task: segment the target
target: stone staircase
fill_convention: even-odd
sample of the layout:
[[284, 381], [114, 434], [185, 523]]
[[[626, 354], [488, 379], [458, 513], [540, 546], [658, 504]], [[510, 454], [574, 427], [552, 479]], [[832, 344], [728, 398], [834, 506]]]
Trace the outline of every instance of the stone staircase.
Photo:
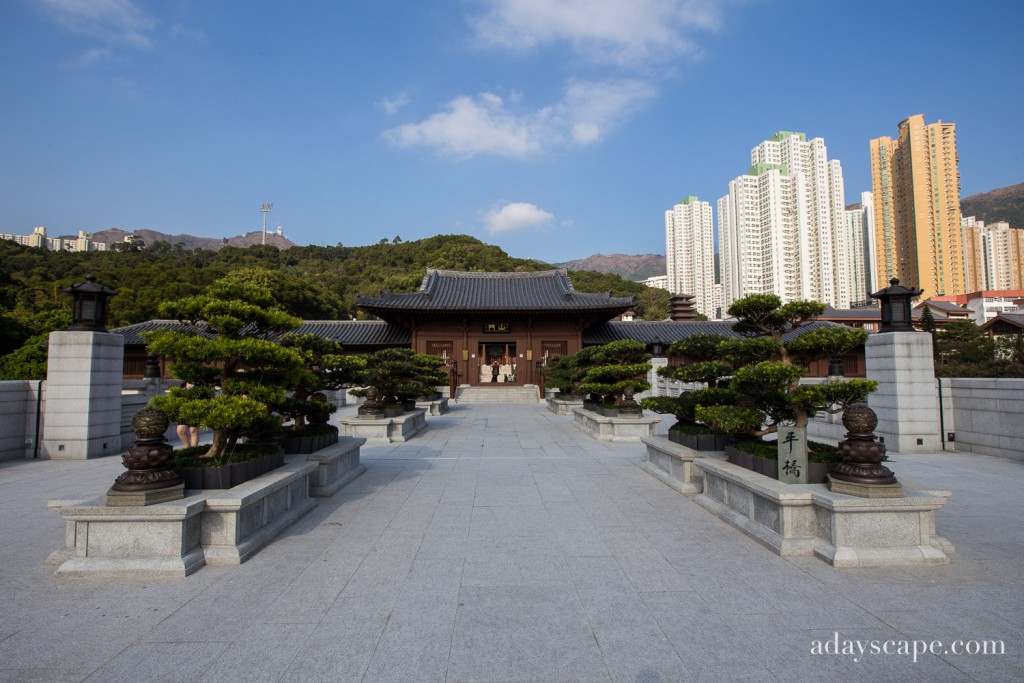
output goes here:
[[455, 400], [459, 403], [540, 403], [539, 389], [535, 384], [525, 386], [462, 386], [458, 388]]

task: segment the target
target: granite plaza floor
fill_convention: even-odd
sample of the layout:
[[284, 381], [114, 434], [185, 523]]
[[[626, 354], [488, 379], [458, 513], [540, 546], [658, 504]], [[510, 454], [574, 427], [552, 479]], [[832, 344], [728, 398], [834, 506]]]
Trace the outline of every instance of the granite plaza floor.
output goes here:
[[[782, 559], [640, 470], [642, 445], [596, 443], [542, 405], [457, 405], [409, 443], [362, 448], [368, 472], [298, 522], [248, 562], [234, 568], [206, 567], [186, 579], [120, 581], [55, 579], [42, 561], [63, 543], [63, 521], [44, 503], [102, 493], [121, 470], [119, 457], [80, 462], [24, 461], [0, 463], [0, 681], [622, 681], [1024, 681], [1024, 462], [962, 453], [896, 456], [893, 468], [903, 482], [920, 488], [952, 488], [954, 496], [938, 514], [938, 531], [958, 549], [951, 565], [924, 568], [835, 569], [815, 558]], [[955, 641], [1003, 641], [1004, 655], [942, 653]], [[902, 641], [942, 641], [933, 655], [871, 653], [872, 645], [899, 651]], [[866, 646], [865, 654], [813, 654], [822, 648]]]

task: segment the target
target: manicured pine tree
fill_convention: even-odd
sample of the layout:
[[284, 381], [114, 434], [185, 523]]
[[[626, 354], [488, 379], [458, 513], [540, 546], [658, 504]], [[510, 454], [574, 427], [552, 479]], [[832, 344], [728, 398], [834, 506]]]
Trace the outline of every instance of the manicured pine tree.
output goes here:
[[622, 407], [624, 402], [628, 408], [636, 408], [629, 405], [635, 392], [641, 392], [651, 388], [646, 376], [651, 368], [650, 360], [651, 356], [644, 343], [633, 340], [619, 340], [597, 347], [587, 353], [587, 362], [591, 364], [586, 370], [579, 390], [586, 392], [615, 396], [616, 407]]
[[667, 350], [667, 356], [681, 360], [680, 365], [668, 365], [658, 369], [659, 376], [672, 380], [703, 386], [694, 390], [682, 392], [678, 397], [660, 396], [647, 398], [642, 401], [642, 407], [664, 414], [673, 414], [681, 425], [693, 425], [696, 421], [696, 406], [731, 405], [736, 399], [735, 393], [723, 386], [732, 373], [732, 367], [721, 359], [718, 346], [726, 338], [720, 335], [698, 333], [672, 343]]
[[813, 385], [801, 385], [800, 380], [808, 363], [845, 353], [865, 343], [868, 335], [864, 330], [842, 326], [823, 326], [808, 330], [797, 336], [796, 332], [810, 325], [826, 309], [822, 303], [810, 301], [796, 301], [783, 305], [777, 295], [755, 294], [736, 301], [727, 310], [737, 321], [732, 328], [745, 337], [740, 339], [724, 339], [718, 346], [719, 357], [733, 368], [729, 389], [736, 393], [737, 399], [733, 405], [695, 407], [696, 419], [718, 430], [729, 433], [743, 433], [757, 437], [776, 432], [780, 423], [791, 422], [797, 427], [805, 427], [816, 412], [840, 412], [845, 406], [864, 400], [877, 386], [877, 382], [869, 380], [835, 380]]
[[170, 368], [172, 375], [194, 386], [172, 388], [167, 396], [153, 397], [151, 403], [165, 412], [172, 421], [213, 430], [213, 443], [203, 458], [217, 458], [225, 455], [229, 443], [245, 432], [256, 435], [279, 430], [283, 419], [276, 412], [285, 402], [289, 377], [302, 367], [303, 358], [299, 351], [275, 342], [272, 338], [297, 328], [302, 321], [277, 308], [270, 290], [253, 284], [229, 279], [214, 282], [206, 294], [161, 304], [160, 315], [187, 323], [191, 331], [167, 330], [146, 333], [149, 350], [171, 359]]

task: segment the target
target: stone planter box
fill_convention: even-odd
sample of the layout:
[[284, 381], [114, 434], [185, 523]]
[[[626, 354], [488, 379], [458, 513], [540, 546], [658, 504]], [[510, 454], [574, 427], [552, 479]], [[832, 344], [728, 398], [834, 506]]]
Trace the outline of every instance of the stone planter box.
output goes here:
[[362, 438], [343, 437], [334, 444], [307, 456], [306, 460], [317, 464], [317, 469], [310, 481], [310, 495], [314, 497], [329, 497], [367, 470], [360, 462], [360, 448], [367, 441]]
[[442, 415], [449, 412], [449, 399], [445, 397], [426, 400], [421, 400], [416, 403], [416, 407], [424, 410], [427, 415], [435, 416]]
[[426, 427], [425, 411], [421, 408], [411, 412], [392, 417], [376, 418], [359, 417], [352, 419], [346, 419], [341, 421], [346, 436], [365, 439], [369, 443], [376, 444], [406, 441]]
[[[724, 451], [729, 462], [774, 480], [778, 480], [778, 460], [768, 460], [743, 451], [738, 451], [733, 444], [727, 444]], [[808, 482], [812, 484], [822, 484], [827, 482], [827, 475], [831, 472], [835, 465], [834, 463], [822, 463], [808, 462]]]
[[285, 454], [310, 454], [327, 447], [337, 442], [338, 437], [337, 432], [333, 434], [323, 434], [296, 436], [285, 436], [282, 440], [282, 447]]
[[904, 491], [904, 498], [862, 498], [831, 492], [822, 484], [791, 485], [772, 480], [727, 462], [704, 458], [693, 461], [703, 478], [703, 490], [695, 499], [698, 504], [782, 556], [815, 556], [837, 567], [854, 567], [947, 564], [954, 547], [946, 540], [936, 535], [935, 512], [943, 506], [950, 491]]
[[220, 467], [183, 467], [178, 471], [184, 482], [185, 490], [228, 489], [251, 480], [284, 464], [284, 455], [280, 452], [260, 458], [240, 463], [228, 463]]
[[277, 469], [231, 489], [198, 492], [183, 499], [141, 507], [107, 507], [105, 495], [87, 500], [48, 502], [66, 521], [65, 547], [51, 554], [46, 564], [58, 566], [54, 575], [62, 577], [128, 578], [181, 577], [189, 575], [204, 565], [236, 565], [248, 559], [278, 534], [313, 508], [316, 503], [310, 497], [311, 479], [318, 470], [318, 463], [293, 460]]
[[582, 408], [584, 399], [580, 398], [573, 399], [552, 397], [546, 399], [546, 402], [548, 410], [559, 415], [572, 416], [572, 408]]
[[668, 431], [669, 440], [693, 450], [702, 451], [725, 451], [726, 445], [727, 435], [710, 433], [706, 434], [689, 434], [676, 430], [670, 430]]
[[694, 460], [704, 457], [702, 453], [659, 437], [644, 437], [640, 440], [647, 446], [647, 461], [639, 465], [643, 470], [682, 494], [699, 494], [702, 489], [702, 481], [699, 471], [693, 467]]
[[573, 408], [573, 425], [593, 438], [603, 441], [635, 443], [639, 443], [643, 437], [649, 437], [654, 435], [656, 427], [661, 421], [660, 416], [643, 416], [628, 418], [602, 416], [597, 413], [580, 408]]

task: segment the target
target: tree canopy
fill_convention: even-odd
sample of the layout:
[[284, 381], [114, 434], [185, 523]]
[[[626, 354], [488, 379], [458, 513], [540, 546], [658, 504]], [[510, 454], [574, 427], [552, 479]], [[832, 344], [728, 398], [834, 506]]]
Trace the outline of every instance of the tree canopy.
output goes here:
[[[777, 295], [754, 294], [736, 301], [728, 308], [728, 314], [738, 319], [732, 328], [746, 337], [741, 339], [721, 339], [716, 348], [718, 360], [730, 366], [732, 375], [727, 386], [734, 399], [723, 405], [710, 401], [694, 406], [694, 418], [722, 432], [760, 436], [776, 432], [779, 424], [788, 422], [804, 428], [817, 411], [837, 412], [849, 404], [863, 400], [878, 384], [869, 380], [840, 380], [811, 385], [802, 385], [800, 380], [808, 363], [852, 350], [866, 341], [867, 334], [864, 330], [839, 326], [810, 329], [794, 339], [788, 334], [807, 326], [824, 311], [824, 304], [812, 301], [797, 301], [783, 304]], [[715, 363], [709, 342], [696, 345], [690, 354], [696, 369], [675, 371], [678, 376], [707, 383], [709, 387], [722, 386], [723, 368]]]
[[[30, 337], [65, 328], [70, 321], [71, 298], [62, 291], [72, 284], [82, 282], [87, 274], [95, 274], [99, 283], [120, 290], [108, 303], [108, 326], [114, 328], [159, 318], [158, 304], [199, 295], [219, 279], [229, 276], [268, 288], [288, 313], [306, 319], [347, 319], [361, 315], [354, 305], [359, 294], [372, 296], [384, 291], [414, 291], [419, 287], [426, 268], [451, 270], [504, 272], [545, 270], [555, 267], [542, 262], [511, 257], [501, 249], [466, 235], [440, 235], [416, 241], [390, 240], [367, 246], [304, 246], [281, 250], [271, 245], [256, 245], [246, 248], [226, 246], [219, 250], [190, 250], [160, 241], [143, 248], [133, 243], [119, 251], [56, 252], [0, 240], [0, 357], [19, 349]], [[570, 273], [578, 292], [611, 291], [615, 296], [638, 295], [637, 314], [651, 320], [667, 316], [669, 293], [613, 275], [588, 271]]]

